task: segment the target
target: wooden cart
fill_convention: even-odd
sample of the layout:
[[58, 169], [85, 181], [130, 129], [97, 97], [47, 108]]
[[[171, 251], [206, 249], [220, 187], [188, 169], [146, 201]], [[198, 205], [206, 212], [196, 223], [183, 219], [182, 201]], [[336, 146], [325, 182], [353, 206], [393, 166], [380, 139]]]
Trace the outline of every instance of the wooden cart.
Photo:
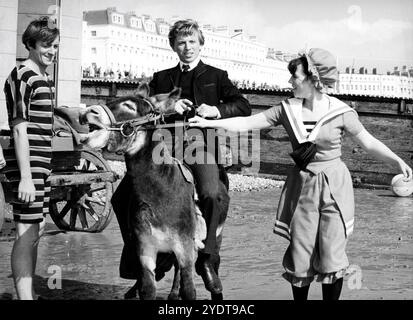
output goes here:
[[[103, 157], [98, 152], [81, 147], [74, 147], [72, 137], [53, 137], [52, 173], [49, 179], [51, 183], [50, 208], [50, 215], [53, 221], [60, 229], [69, 231], [100, 232], [109, 224], [113, 215], [113, 211], [110, 202], [118, 175], [112, 171], [110, 167]], [[5, 176], [0, 170], [0, 180], [4, 193], [0, 191], [0, 230], [3, 222], [5, 207], [5, 203], [13, 201], [10, 185]], [[0, 140], [3, 148], [8, 148], [8, 138], [2, 136]]]

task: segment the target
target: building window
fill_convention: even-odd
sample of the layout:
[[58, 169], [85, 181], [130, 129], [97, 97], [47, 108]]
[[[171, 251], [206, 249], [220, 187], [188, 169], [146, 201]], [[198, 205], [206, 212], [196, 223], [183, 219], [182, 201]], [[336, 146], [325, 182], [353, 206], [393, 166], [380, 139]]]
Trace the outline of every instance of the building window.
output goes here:
[[97, 52], [96, 48], [95, 47], [91, 48], [91, 50], [92, 54], [96, 54]]
[[122, 24], [124, 23], [123, 16], [118, 14], [113, 14], [112, 17], [112, 21], [113, 23]]
[[96, 34], [96, 31], [91, 31], [91, 36], [96, 36], [97, 32]]

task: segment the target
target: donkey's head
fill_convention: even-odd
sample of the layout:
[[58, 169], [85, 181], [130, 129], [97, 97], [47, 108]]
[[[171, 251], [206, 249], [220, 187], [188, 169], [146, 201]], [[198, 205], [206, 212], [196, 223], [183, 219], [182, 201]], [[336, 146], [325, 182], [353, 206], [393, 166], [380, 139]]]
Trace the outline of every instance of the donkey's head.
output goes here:
[[136, 96], [126, 96], [109, 102], [107, 106], [98, 105], [94, 105], [87, 107], [81, 116], [81, 122], [89, 124], [90, 132], [84, 143], [88, 147], [96, 149], [103, 149], [109, 152], [115, 153], [120, 153], [135, 154], [144, 146], [147, 139], [147, 133], [144, 129], [144, 125], [137, 124], [131, 120], [139, 120], [150, 114], [169, 114], [174, 112], [175, 103], [180, 98], [181, 89], [175, 89], [167, 94], [161, 94], [149, 97], [149, 88], [147, 84], [139, 86]]

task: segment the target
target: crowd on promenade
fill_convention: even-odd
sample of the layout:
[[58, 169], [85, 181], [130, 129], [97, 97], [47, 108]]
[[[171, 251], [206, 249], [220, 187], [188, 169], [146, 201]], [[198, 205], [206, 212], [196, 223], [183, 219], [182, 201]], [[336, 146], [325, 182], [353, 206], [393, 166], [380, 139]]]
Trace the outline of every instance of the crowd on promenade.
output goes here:
[[[152, 80], [152, 76], [148, 76], [143, 73], [139, 75], [130, 70], [121, 70], [119, 69], [115, 71], [111, 69], [105, 69], [104, 71], [102, 67], [93, 66], [90, 66], [82, 68], [82, 78], [85, 79], [108, 80], [109, 81], [121, 81], [144, 82], [148, 82], [148, 83]], [[277, 85], [272, 85], [265, 83], [257, 83], [248, 79], [244, 79], [240, 80], [231, 80], [234, 85], [239, 89], [266, 90], [278, 90], [281, 88]]]

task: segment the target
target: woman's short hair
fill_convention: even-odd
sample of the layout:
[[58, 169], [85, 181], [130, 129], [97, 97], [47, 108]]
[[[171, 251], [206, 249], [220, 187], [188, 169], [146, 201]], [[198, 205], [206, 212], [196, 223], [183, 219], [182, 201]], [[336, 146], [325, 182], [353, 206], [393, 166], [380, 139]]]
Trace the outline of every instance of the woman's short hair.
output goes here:
[[334, 90], [336, 82], [338, 81], [338, 72], [336, 58], [327, 50], [319, 48], [311, 48], [310, 50], [299, 53], [299, 57], [289, 61], [288, 68], [291, 74], [294, 75], [298, 65], [302, 64], [304, 74], [313, 82], [315, 87], [322, 92], [327, 92]]
[[187, 20], [182, 20], [176, 21], [172, 27], [171, 28], [168, 36], [169, 40], [169, 43], [172, 48], [174, 47], [175, 41], [178, 36], [187, 36], [192, 35], [195, 33], [197, 33], [199, 40], [200, 44], [203, 46], [205, 42], [205, 40], [202, 32], [199, 27], [198, 23], [194, 20], [190, 19], [185, 19]]
[[290, 61], [288, 65], [288, 69], [292, 76], [293, 75], [294, 75], [297, 69], [298, 65], [302, 65], [303, 67], [304, 74], [308, 77], [311, 76], [311, 73], [308, 68], [308, 62], [306, 57], [305, 56], [301, 56], [299, 57], [294, 59]]
[[52, 22], [49, 18], [45, 17], [32, 21], [28, 26], [24, 32], [22, 37], [22, 41], [26, 49], [30, 51], [30, 48], [35, 48], [37, 40], [38, 41], [48, 44], [46, 45], [51, 45], [56, 38], [60, 36], [59, 29], [54, 27]]

